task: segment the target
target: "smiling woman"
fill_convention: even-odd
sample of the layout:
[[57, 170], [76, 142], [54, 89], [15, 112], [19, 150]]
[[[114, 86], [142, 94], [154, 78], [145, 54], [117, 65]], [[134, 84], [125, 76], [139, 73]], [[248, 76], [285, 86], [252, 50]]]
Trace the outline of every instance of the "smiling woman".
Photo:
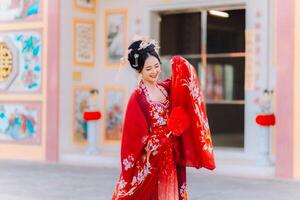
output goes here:
[[[124, 123], [122, 136], [121, 157], [122, 170], [112, 198], [114, 200], [136, 199], [153, 200], [187, 200], [186, 171], [185, 166], [190, 166], [198, 168], [203, 167], [199, 162], [200, 156], [199, 152], [202, 152], [204, 148], [192, 144], [200, 144], [192, 138], [199, 140], [199, 133], [206, 132], [208, 129], [207, 119], [203, 117], [203, 109], [198, 109], [199, 115], [195, 116], [197, 124], [207, 124], [206, 129], [196, 130], [198, 135], [194, 135], [193, 130], [185, 127], [187, 131], [182, 129], [183, 137], [178, 133], [174, 134], [168, 125], [168, 121], [171, 110], [170, 89], [172, 80], [168, 79], [162, 82], [157, 81], [161, 71], [161, 61], [157, 52], [158, 47], [155, 41], [151, 40], [136, 40], [129, 47], [128, 60], [131, 66], [141, 77], [141, 81], [130, 97], [127, 107]], [[208, 168], [213, 169], [214, 165], [212, 153], [212, 148], [210, 148], [210, 157], [203, 157], [202, 160], [208, 160], [213, 164]], [[182, 116], [172, 116], [173, 121], [177, 121]], [[188, 69], [187, 65], [182, 65], [183, 68]], [[199, 90], [199, 87], [194, 87], [193, 90]], [[197, 96], [198, 101], [202, 101], [200, 97]], [[192, 100], [188, 104], [193, 105]], [[187, 117], [192, 113], [187, 113]], [[174, 127], [176, 131], [179, 127]], [[176, 92], [176, 89], [171, 92]]]
[[149, 55], [145, 62], [145, 66], [142, 70], [141, 72], [142, 78], [148, 82], [153, 82], [157, 81], [158, 76], [160, 72], [160, 68], [161, 68], [159, 61], [156, 57]]

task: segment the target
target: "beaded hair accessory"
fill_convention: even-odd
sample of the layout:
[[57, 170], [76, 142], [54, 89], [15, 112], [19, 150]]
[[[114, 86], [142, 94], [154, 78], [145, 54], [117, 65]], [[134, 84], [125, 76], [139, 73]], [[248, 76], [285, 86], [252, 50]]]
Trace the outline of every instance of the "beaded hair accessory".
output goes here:
[[153, 44], [154, 46], [155, 51], [158, 53], [160, 47], [159, 46], [157, 41], [148, 37], [149, 36], [143, 36], [138, 35], [134, 36], [133, 42], [134, 41], [142, 40], [140, 41], [142, 41], [138, 50], [146, 49], [149, 46]]
[[[148, 46], [153, 45], [154, 45], [154, 50], [158, 53], [159, 48], [160, 48], [157, 41], [148, 37], [144, 36], [140, 36], [136, 35], [133, 39], [133, 42], [141, 40], [142, 42], [140, 44], [138, 49], [139, 51], [147, 48]], [[128, 59], [128, 54], [129, 54], [134, 50], [132, 49], [128, 49], [126, 52], [125, 56], [121, 58], [121, 63], [125, 63]], [[138, 61], [139, 55], [140, 54], [136, 53], [134, 55], [135, 61], [135, 65], [134, 63], [133, 67], [138, 67]]]
[[135, 63], [133, 66], [134, 67], [136, 67], [134, 68], [138, 67], [138, 62], [139, 54], [136, 53], [135, 55], [134, 53]]

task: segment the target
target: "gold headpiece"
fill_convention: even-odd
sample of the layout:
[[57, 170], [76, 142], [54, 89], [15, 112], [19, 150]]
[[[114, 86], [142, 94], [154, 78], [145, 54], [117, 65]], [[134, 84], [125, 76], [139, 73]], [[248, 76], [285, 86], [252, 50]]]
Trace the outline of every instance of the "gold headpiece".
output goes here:
[[[143, 41], [141, 42], [139, 47], [138, 50], [146, 49], [149, 46], [153, 44], [154, 46], [154, 50], [158, 53], [160, 47], [159, 46], [157, 41], [153, 39], [151, 39], [147, 36], [135, 35], [132, 42], [139, 41], [139, 40]], [[124, 63], [128, 60], [128, 54], [130, 54], [132, 50], [133, 49], [128, 49], [125, 53], [125, 54], [121, 59], [121, 63], [125, 64]], [[138, 67], [138, 60], [139, 54], [134, 54], [135, 62], [136, 63], [132, 66], [134, 67]]]

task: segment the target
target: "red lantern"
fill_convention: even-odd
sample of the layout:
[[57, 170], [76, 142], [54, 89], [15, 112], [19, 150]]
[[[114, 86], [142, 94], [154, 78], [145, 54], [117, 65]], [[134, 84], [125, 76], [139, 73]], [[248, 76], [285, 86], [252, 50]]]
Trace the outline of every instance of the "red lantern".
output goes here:
[[95, 111], [93, 112], [84, 112], [83, 115], [83, 119], [86, 121], [95, 120], [99, 120], [101, 117], [101, 112]]
[[260, 114], [262, 115], [257, 115], [256, 119], [256, 123], [262, 126], [274, 126], [276, 122], [276, 119], [274, 114]]
[[178, 136], [180, 136], [184, 131], [185, 130], [190, 127], [189, 118], [187, 114], [182, 107], [178, 106], [178, 107], [173, 108], [169, 118], [168, 123], [167, 125], [169, 130], [172, 131], [173, 135]]

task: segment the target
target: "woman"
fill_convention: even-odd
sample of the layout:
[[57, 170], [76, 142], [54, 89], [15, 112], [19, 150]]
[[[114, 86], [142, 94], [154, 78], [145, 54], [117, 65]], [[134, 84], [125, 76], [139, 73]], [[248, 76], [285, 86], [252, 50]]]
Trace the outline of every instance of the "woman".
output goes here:
[[[199, 168], [203, 166], [207, 168], [213, 169], [214, 165], [212, 151], [210, 147], [210, 154], [203, 157], [201, 154], [205, 146], [198, 143], [204, 140], [194, 126], [197, 121], [197, 128], [202, 121], [206, 120], [204, 124], [208, 124], [206, 117], [197, 117], [200, 121], [195, 120], [191, 119], [190, 127], [182, 132], [182, 136], [175, 136], [168, 127], [168, 121], [171, 111], [171, 102], [170, 97], [178, 104], [180, 97], [175, 96], [176, 91], [183, 90], [177, 87], [173, 80], [177, 80], [181, 77], [180, 72], [174, 66], [181, 66], [185, 63], [180, 63], [177, 65], [173, 62], [173, 70], [175, 70], [176, 77], [172, 76], [172, 81], [168, 80], [159, 83], [157, 82], [161, 69], [161, 63], [160, 58], [157, 52], [158, 47], [155, 42], [144, 40], [137, 40], [129, 46], [128, 60], [130, 64], [141, 76], [141, 80], [138, 86], [132, 94], [128, 103], [124, 121], [121, 150], [121, 160], [122, 170], [113, 195], [113, 200], [129, 199], [132, 200], [180, 200], [187, 199], [186, 180], [186, 174], [185, 167], [188, 166]], [[183, 106], [188, 115], [192, 112], [194, 107], [189, 108]], [[204, 164], [203, 160], [209, 160], [209, 166]], [[206, 133], [204, 128], [202, 127], [201, 131]], [[210, 140], [210, 132], [207, 130], [208, 135]], [[185, 85], [191, 89], [186, 81]], [[207, 144], [212, 145], [209, 139]], [[196, 104], [191, 101], [189, 104]], [[173, 96], [169, 96], [171, 91]]]

